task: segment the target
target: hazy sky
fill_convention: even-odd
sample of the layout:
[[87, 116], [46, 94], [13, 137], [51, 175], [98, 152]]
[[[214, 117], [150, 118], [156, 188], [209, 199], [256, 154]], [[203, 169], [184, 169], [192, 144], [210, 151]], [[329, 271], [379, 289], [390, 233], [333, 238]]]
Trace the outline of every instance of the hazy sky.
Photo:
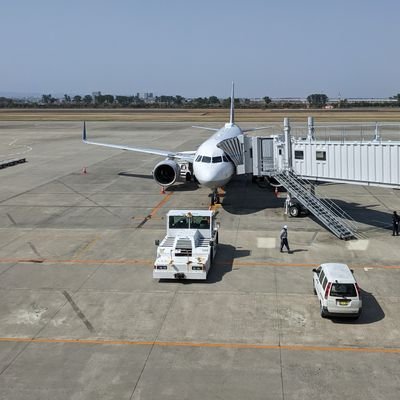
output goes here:
[[187, 96], [229, 96], [231, 80], [235, 80], [237, 95], [241, 97], [304, 97], [314, 92], [324, 93], [332, 97], [388, 97], [400, 92], [400, 0], [142, 0], [0, 0], [0, 92], [73, 93], [84, 94], [99, 90], [104, 93], [125, 94], [144, 92]]

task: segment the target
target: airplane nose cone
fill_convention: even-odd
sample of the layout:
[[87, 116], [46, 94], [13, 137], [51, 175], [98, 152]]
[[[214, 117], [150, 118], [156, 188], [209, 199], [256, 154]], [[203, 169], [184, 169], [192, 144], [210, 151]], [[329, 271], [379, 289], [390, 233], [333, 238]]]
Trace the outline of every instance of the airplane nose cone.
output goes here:
[[230, 163], [216, 164], [198, 163], [194, 163], [193, 167], [196, 178], [200, 184], [213, 189], [220, 187], [224, 185], [228, 182], [231, 177], [233, 173], [233, 168]]

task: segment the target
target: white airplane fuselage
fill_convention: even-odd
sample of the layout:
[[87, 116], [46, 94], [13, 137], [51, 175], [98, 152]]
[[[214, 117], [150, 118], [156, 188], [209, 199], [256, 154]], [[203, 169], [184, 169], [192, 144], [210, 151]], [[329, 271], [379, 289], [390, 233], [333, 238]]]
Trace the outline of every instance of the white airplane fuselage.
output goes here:
[[220, 129], [207, 140], [199, 146], [196, 152], [193, 164], [193, 171], [196, 178], [200, 184], [210, 188], [215, 189], [224, 185], [229, 182], [229, 181], [235, 173], [235, 167], [232, 161], [229, 160], [223, 150], [216, 146], [223, 140], [235, 137], [243, 133], [239, 126], [238, 126], [233, 123], [226, 123], [225, 126]]

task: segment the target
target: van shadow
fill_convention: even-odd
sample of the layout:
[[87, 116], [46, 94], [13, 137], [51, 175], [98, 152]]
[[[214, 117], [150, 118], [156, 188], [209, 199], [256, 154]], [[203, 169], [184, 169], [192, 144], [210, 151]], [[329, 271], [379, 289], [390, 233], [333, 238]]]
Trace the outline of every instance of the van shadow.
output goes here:
[[245, 257], [251, 254], [249, 250], [237, 249], [234, 246], [226, 244], [218, 244], [218, 251], [215, 257], [212, 265], [208, 273], [206, 280], [197, 280], [185, 279], [181, 280], [169, 279], [160, 279], [159, 282], [178, 282], [185, 285], [196, 284], [212, 284], [220, 281], [223, 279], [224, 275], [232, 271], [234, 259]]
[[359, 318], [355, 320], [347, 318], [332, 318], [332, 322], [340, 324], [349, 324], [360, 325], [371, 324], [379, 321], [385, 318], [385, 314], [383, 310], [376, 299], [373, 294], [361, 289], [362, 307], [362, 312]]

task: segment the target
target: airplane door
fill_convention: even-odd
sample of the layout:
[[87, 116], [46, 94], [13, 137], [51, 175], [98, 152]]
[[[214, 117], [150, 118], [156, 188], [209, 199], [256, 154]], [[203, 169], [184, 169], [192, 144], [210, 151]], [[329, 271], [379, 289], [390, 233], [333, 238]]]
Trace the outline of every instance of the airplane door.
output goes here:
[[273, 138], [267, 137], [260, 137], [260, 142], [261, 142], [259, 147], [260, 151], [260, 168], [264, 175], [267, 172], [275, 169], [274, 156], [274, 147]]

